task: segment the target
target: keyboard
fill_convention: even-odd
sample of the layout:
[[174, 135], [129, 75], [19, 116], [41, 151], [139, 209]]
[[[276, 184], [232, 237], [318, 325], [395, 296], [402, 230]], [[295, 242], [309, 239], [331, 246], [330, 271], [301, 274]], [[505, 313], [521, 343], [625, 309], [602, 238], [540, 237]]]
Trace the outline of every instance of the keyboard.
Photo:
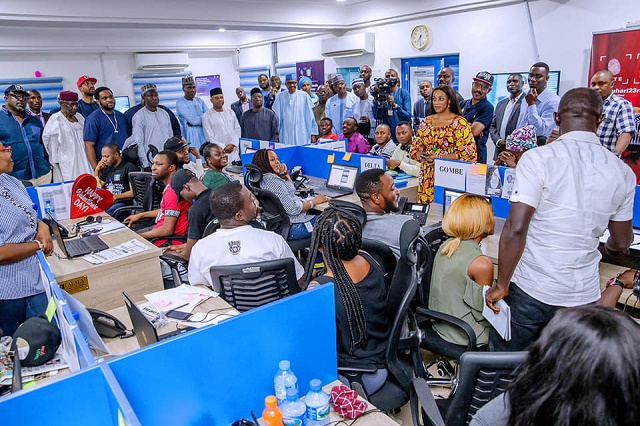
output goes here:
[[99, 237], [95, 236], [91, 236], [87, 237], [64, 241], [64, 244], [67, 251], [69, 257], [75, 257], [82, 256], [87, 254], [101, 251], [109, 248], [107, 244], [102, 241]]
[[330, 198], [334, 198], [339, 197], [350, 194], [354, 191], [343, 190], [339, 190], [325, 187], [319, 187], [314, 189], [315, 194], [323, 194]]

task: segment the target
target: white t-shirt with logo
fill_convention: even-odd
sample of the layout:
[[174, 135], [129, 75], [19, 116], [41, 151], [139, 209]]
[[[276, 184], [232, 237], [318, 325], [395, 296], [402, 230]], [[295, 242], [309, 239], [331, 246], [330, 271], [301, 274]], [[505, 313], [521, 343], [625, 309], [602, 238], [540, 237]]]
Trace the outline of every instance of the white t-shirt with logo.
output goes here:
[[198, 241], [194, 246], [191, 252], [188, 269], [188, 278], [191, 285], [204, 284], [213, 287], [214, 291], [220, 292], [219, 284], [213, 285], [209, 271], [214, 266], [223, 266], [252, 263], [287, 258], [293, 258], [296, 271], [296, 279], [300, 279], [304, 275], [304, 270], [295, 257], [291, 249], [282, 236], [273, 232], [255, 228], [249, 225], [229, 229], [219, 229], [214, 233]]

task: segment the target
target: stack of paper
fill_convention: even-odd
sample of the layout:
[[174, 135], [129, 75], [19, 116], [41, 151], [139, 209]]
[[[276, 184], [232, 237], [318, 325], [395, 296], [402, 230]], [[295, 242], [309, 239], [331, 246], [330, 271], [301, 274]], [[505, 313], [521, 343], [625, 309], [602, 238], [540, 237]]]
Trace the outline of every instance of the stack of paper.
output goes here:
[[80, 232], [85, 232], [92, 229], [97, 229], [100, 230], [93, 235], [103, 235], [113, 233], [121, 230], [126, 228], [126, 225], [118, 221], [109, 219], [105, 219], [98, 223], [91, 223], [85, 224], [80, 227]]
[[145, 244], [135, 239], [131, 240], [106, 250], [90, 254], [83, 256], [84, 259], [93, 264], [102, 264], [123, 258], [149, 249]]
[[192, 312], [195, 307], [206, 300], [211, 297], [217, 297], [218, 293], [208, 289], [204, 288], [187, 285], [181, 285], [181, 286], [171, 289], [161, 291], [147, 295], [144, 297], [151, 302], [159, 309], [165, 312], [172, 309], [177, 309], [183, 312]]
[[[510, 308], [504, 300], [500, 300], [494, 305], [500, 309], [499, 313], [494, 313], [485, 303], [483, 310], [483, 315], [506, 342], [511, 339], [511, 317]], [[488, 286], [484, 286], [483, 291], [483, 299], [486, 295], [486, 293], [490, 287]]]

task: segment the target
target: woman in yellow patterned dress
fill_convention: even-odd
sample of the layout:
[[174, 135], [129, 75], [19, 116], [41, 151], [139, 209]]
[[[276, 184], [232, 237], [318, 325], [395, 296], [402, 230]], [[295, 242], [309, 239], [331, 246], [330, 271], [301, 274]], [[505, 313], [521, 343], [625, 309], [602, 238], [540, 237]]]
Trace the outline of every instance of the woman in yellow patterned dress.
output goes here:
[[430, 204], [434, 199], [434, 159], [439, 158], [459, 160], [474, 162], [478, 159], [475, 141], [469, 123], [461, 115], [454, 90], [448, 86], [438, 86], [433, 90], [431, 98], [431, 114], [421, 121], [411, 148], [410, 157], [415, 160], [421, 162], [417, 199], [417, 203]]

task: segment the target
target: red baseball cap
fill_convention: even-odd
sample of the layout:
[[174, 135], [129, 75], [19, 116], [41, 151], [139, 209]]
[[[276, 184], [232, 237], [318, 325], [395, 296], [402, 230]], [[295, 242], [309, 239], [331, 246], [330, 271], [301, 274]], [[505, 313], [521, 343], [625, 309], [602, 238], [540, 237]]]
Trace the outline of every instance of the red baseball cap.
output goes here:
[[77, 81], [77, 86], [79, 89], [81, 85], [86, 81], [90, 81], [94, 83], [95, 84], [97, 83], [97, 79], [92, 77], [84, 76], [80, 76], [78, 80]]

